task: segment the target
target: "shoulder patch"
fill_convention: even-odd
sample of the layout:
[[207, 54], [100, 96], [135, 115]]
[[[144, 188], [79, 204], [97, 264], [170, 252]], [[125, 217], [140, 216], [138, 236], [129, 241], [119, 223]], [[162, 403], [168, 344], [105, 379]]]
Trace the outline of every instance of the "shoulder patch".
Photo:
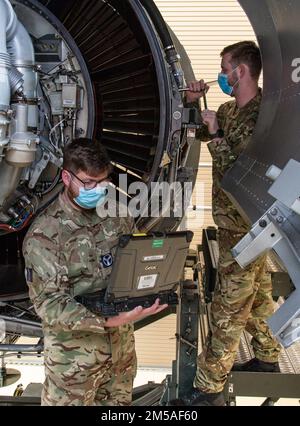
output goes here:
[[102, 265], [104, 268], [108, 268], [108, 267], [112, 266], [113, 262], [113, 257], [111, 253], [106, 253], [108, 254], [103, 255], [100, 257], [100, 261]]

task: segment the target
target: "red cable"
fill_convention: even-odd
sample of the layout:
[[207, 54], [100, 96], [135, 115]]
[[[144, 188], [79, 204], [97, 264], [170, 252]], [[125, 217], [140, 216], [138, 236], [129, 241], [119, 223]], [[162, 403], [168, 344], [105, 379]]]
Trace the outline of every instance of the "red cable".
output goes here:
[[0, 229], [2, 229], [8, 231], [9, 233], [13, 232], [17, 232], [23, 229], [27, 224], [31, 218], [32, 218], [33, 214], [30, 214], [24, 222], [21, 227], [17, 228], [12, 227], [11, 225], [1, 224], [0, 225]]

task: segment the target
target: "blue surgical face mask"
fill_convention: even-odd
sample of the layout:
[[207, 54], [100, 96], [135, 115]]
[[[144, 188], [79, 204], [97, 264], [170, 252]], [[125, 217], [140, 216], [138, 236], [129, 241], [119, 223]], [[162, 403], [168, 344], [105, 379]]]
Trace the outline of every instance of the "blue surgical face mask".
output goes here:
[[233, 90], [234, 86], [238, 83], [239, 79], [235, 82], [233, 86], [231, 86], [228, 82], [228, 75], [229, 75], [234, 72], [237, 67], [236, 68], [229, 73], [230, 74], [220, 73], [218, 75], [218, 82], [219, 86], [224, 93], [230, 96], [232, 95]]
[[85, 209], [90, 209], [97, 208], [95, 207], [104, 203], [107, 195], [108, 189], [107, 191], [107, 186], [103, 186], [99, 187], [98, 186], [92, 189], [88, 190], [87, 190], [82, 187], [80, 188], [79, 193], [79, 194], [74, 200], [76, 204]]

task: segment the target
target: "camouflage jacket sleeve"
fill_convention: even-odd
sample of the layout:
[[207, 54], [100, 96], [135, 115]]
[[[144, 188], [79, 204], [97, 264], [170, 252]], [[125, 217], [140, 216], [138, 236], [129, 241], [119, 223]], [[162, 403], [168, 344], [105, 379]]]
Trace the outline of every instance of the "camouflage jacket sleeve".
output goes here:
[[[220, 174], [223, 175], [236, 160], [246, 147], [250, 140], [254, 129], [256, 120], [257, 120], [258, 110], [254, 109], [253, 111], [245, 111], [245, 114], [239, 118], [239, 121], [230, 120], [230, 103], [220, 105], [217, 115], [219, 127], [223, 129], [225, 133], [225, 137], [221, 141], [217, 139], [212, 140], [208, 145], [209, 150]], [[226, 127], [230, 126], [230, 128]]]
[[100, 333], [104, 332], [104, 325], [105, 319], [92, 313], [83, 306], [75, 301], [70, 294], [67, 272], [67, 268], [62, 261], [60, 251], [56, 242], [47, 238], [47, 237], [36, 230], [26, 236], [23, 247], [23, 251], [25, 259], [25, 273], [31, 300], [37, 313], [41, 318], [44, 326], [52, 329], [70, 331], [87, 331]]

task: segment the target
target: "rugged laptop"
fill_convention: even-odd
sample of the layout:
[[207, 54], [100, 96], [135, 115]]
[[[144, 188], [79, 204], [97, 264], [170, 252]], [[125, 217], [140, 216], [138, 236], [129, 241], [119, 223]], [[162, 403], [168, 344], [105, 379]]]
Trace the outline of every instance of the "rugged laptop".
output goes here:
[[182, 278], [185, 262], [193, 235], [192, 231], [180, 231], [168, 233], [153, 233], [149, 235], [140, 234], [134, 235], [124, 235], [120, 237], [108, 286], [105, 291], [79, 296], [75, 299], [92, 311], [107, 316], [117, 315], [119, 312], [132, 310], [136, 306], [150, 307], [158, 297], [161, 304], [167, 303], [173, 305], [179, 303], [176, 291], [178, 284]]

